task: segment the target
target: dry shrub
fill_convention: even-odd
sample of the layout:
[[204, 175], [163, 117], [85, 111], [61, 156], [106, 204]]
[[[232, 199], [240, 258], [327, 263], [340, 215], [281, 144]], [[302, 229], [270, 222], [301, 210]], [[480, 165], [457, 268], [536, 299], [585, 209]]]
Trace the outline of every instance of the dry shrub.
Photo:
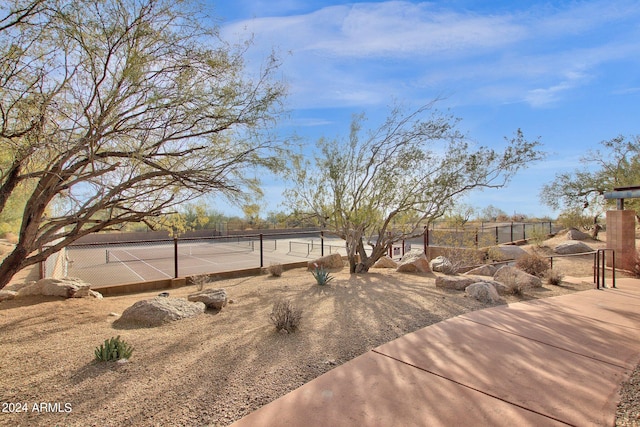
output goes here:
[[302, 317], [302, 310], [295, 307], [293, 305], [289, 300], [282, 299], [275, 302], [272, 311], [270, 315], [270, 319], [278, 331], [285, 331], [289, 333], [295, 331], [298, 327]]
[[640, 252], [636, 252], [632, 254], [623, 257], [622, 264], [623, 268], [628, 270], [635, 278], [640, 278]]
[[544, 276], [546, 280], [549, 285], [559, 286], [561, 284], [564, 277], [564, 274], [563, 274], [557, 270], [551, 269], [549, 269]]
[[486, 250], [477, 250], [478, 246], [484, 246], [491, 243], [490, 236], [484, 235], [479, 235], [477, 242], [475, 231], [468, 231], [448, 234], [441, 233], [439, 242], [443, 245], [441, 249], [441, 255], [447, 259], [450, 263], [446, 268], [445, 274], [454, 274], [474, 266], [484, 263], [486, 255]]
[[545, 273], [549, 270], [549, 263], [547, 259], [537, 254], [533, 253], [529, 253], [521, 256], [516, 260], [516, 267], [524, 271], [529, 274], [533, 275], [537, 277], [544, 277]]
[[267, 269], [268, 273], [273, 277], [281, 277], [284, 270], [284, 268], [282, 264], [278, 263], [272, 263]]
[[502, 281], [509, 289], [509, 293], [515, 296], [521, 296], [525, 293], [523, 287], [518, 281], [518, 275], [514, 272], [503, 278]]
[[205, 274], [201, 275], [198, 275], [190, 277], [190, 280], [192, 284], [196, 286], [197, 291], [202, 291], [204, 287], [205, 284], [209, 283], [209, 276]]

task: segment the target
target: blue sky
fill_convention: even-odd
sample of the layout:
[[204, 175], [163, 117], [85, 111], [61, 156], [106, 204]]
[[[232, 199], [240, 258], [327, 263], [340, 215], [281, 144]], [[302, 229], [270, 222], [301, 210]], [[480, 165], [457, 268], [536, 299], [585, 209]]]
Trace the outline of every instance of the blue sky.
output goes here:
[[[439, 107], [461, 118], [460, 129], [479, 145], [498, 147], [520, 127], [529, 140], [539, 137], [550, 157], [520, 173], [506, 189], [478, 192], [464, 201], [480, 209], [491, 204], [510, 214], [515, 212], [538, 216], [558, 214], [540, 204], [538, 196], [541, 186], [553, 180], [556, 173], [580, 167], [579, 158], [586, 150], [598, 148], [599, 142], [616, 136], [640, 134], [640, 2], [623, 0], [589, 1], [380, 1], [364, 2], [275, 0], [210, 1], [224, 38], [231, 41], [254, 39], [253, 47], [247, 52], [248, 67], [257, 67], [272, 50], [282, 61], [280, 73], [289, 90], [285, 106], [292, 113], [280, 125], [282, 134], [295, 132], [307, 139], [312, 146], [321, 135], [331, 138], [347, 135], [352, 114], [365, 112], [371, 123], [378, 123], [395, 101], [416, 107], [444, 95]], [[263, 213], [281, 210], [282, 183], [267, 179]]]

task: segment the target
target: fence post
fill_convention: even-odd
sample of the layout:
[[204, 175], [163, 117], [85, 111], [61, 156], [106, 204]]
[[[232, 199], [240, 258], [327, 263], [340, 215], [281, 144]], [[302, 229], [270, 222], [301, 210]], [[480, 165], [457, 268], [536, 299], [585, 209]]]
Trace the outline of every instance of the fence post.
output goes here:
[[322, 229], [320, 234], [321, 236], [321, 256], [324, 256], [324, 232]]
[[425, 226], [424, 228], [423, 239], [423, 246], [425, 255], [427, 255], [427, 249], [429, 246], [429, 233], [428, 226]]
[[499, 244], [499, 233], [498, 226], [495, 226], [495, 243], [496, 245]]
[[[45, 260], [40, 262], [39, 265], [39, 279], [44, 279], [46, 276], [46, 258]], [[39, 248], [39, 253], [43, 253], [42, 252], [43, 249], [41, 245]]]
[[526, 223], [523, 223], [523, 240], [526, 240]]
[[178, 238], [174, 236], [174, 278], [178, 278], [179, 267], [178, 264]]
[[475, 245], [474, 245], [477, 250], [479, 243], [479, 234], [477, 226], [475, 229]]
[[259, 236], [260, 242], [260, 265], [261, 269], [264, 265], [263, 260], [263, 235], [261, 232]]
[[514, 240], [514, 233], [513, 222], [511, 222], [510, 229], [510, 242], [513, 242]]

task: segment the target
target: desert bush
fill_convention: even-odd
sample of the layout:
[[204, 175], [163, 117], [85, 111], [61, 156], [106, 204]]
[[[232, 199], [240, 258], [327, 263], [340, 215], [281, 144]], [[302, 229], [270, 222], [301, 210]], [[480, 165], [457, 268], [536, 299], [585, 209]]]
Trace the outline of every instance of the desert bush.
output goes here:
[[293, 305], [289, 300], [282, 299], [275, 302], [270, 317], [270, 319], [278, 331], [284, 330], [288, 332], [292, 332], [297, 329], [302, 317], [302, 310], [295, 307]]
[[593, 225], [593, 218], [584, 214], [582, 209], [571, 209], [562, 212], [558, 217], [557, 221], [562, 228], [570, 229], [568, 228], [585, 229]]
[[322, 267], [316, 267], [313, 271], [312, 269], [312, 274], [314, 277], [318, 285], [324, 286], [334, 279], [327, 270]]
[[548, 233], [544, 226], [534, 226], [533, 230], [527, 232], [527, 236], [529, 241], [530, 242], [538, 247], [541, 247], [543, 243], [548, 237]]
[[281, 277], [284, 270], [283, 265], [279, 263], [272, 263], [267, 269], [268, 273], [273, 277]]
[[546, 280], [549, 285], [559, 286], [562, 282], [564, 275], [560, 272], [558, 270], [550, 269], [545, 273], [545, 276], [544, 276]]
[[465, 268], [475, 266], [483, 263], [485, 258], [486, 253], [476, 248], [479, 246], [486, 246], [491, 245], [493, 241], [492, 237], [487, 234], [479, 233], [475, 230], [457, 230], [456, 232], [448, 233], [440, 233], [438, 243], [442, 246], [441, 251], [441, 255], [449, 260], [450, 264], [444, 274], [456, 274]]
[[508, 293], [517, 296], [521, 296], [525, 293], [522, 285], [518, 283], [518, 275], [514, 272], [510, 272], [509, 274], [501, 277], [501, 282], [508, 287]]
[[129, 359], [131, 356], [134, 348], [128, 344], [118, 336], [117, 337], [113, 337], [109, 340], [105, 340], [103, 344], [96, 348], [94, 352], [96, 360], [104, 362], [109, 361], [114, 361], [122, 359]]
[[543, 277], [549, 269], [549, 263], [547, 259], [537, 254], [533, 253], [531, 253], [524, 255], [520, 256], [516, 261], [516, 267], [524, 271], [529, 274], [533, 275], [537, 277]]

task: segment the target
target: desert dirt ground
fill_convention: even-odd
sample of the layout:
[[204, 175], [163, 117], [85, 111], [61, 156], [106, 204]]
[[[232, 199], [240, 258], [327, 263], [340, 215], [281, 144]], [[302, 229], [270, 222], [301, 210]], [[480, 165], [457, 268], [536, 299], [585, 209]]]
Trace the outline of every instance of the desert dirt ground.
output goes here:
[[[32, 297], [0, 303], [0, 347], [3, 353], [0, 381], [1, 399], [15, 413], [0, 413], [0, 425], [23, 426], [48, 425], [91, 426], [191, 426], [200, 425], [225, 426], [329, 370], [379, 345], [426, 326], [460, 314], [489, 306], [464, 296], [464, 292], [443, 290], [435, 287], [433, 274], [409, 274], [380, 269], [359, 275], [349, 275], [346, 269], [332, 272], [334, 279], [328, 286], [318, 286], [310, 273], [304, 269], [287, 270], [278, 279], [267, 275], [218, 281], [207, 286], [225, 288], [231, 302], [221, 310], [154, 328], [118, 329], [112, 325], [118, 314], [139, 300], [154, 297], [158, 292], [110, 297], [101, 300], [87, 298], [66, 300], [48, 297]], [[274, 302], [284, 297], [304, 311], [300, 329], [290, 334], [278, 333], [268, 318]], [[133, 355], [127, 363], [100, 363], [94, 361], [93, 350], [105, 340], [118, 335], [135, 347]], [[553, 296], [588, 289], [594, 285], [564, 283], [559, 286], [548, 285], [520, 296], [506, 296], [506, 303]], [[554, 266], [567, 275], [582, 277], [592, 275], [592, 257], [553, 260]], [[185, 297], [196, 288], [189, 286], [169, 291], [172, 297]], [[634, 408], [631, 404], [619, 418], [632, 417]], [[637, 389], [635, 385], [628, 393], [630, 400]]]

